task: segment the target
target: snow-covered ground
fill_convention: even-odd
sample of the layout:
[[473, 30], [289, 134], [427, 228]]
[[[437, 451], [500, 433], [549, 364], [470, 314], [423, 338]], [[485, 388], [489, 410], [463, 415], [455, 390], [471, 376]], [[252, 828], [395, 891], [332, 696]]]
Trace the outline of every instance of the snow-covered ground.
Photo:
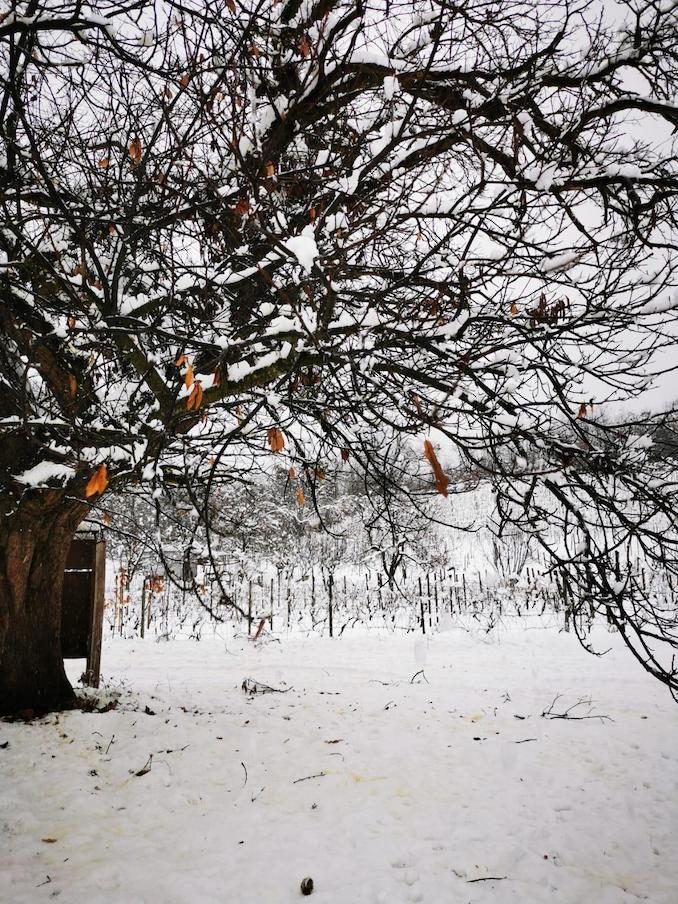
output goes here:
[[[114, 641], [104, 647], [102, 700], [119, 699], [117, 709], [104, 713], [70, 712], [28, 724], [0, 723], [0, 900], [13, 903], [42, 901], [171, 904], [287, 904], [301, 899], [300, 880], [311, 875], [317, 904], [511, 904], [631, 904], [675, 904], [678, 899], [678, 705], [621, 650], [597, 660], [582, 651], [573, 636], [522, 621], [521, 626], [485, 636], [455, 628], [432, 637], [354, 632], [337, 639], [294, 636], [262, 644], [217, 637], [199, 642]], [[241, 686], [249, 678], [282, 691], [248, 695]], [[541, 715], [547, 708], [561, 714], [586, 697], [592, 702], [571, 708], [570, 715], [604, 718], [552, 719]], [[599, 642], [618, 647], [616, 638], [601, 631]]]

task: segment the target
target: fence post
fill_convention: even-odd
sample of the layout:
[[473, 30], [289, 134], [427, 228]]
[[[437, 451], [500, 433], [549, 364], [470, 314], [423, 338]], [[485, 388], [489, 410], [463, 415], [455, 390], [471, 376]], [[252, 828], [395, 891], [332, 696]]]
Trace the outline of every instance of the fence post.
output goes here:
[[145, 576], [143, 576], [141, 603], [140, 635], [143, 640], [145, 634], [146, 601], [147, 584], [147, 580]]
[[333, 572], [330, 571], [328, 581], [328, 593], [329, 607], [328, 611], [329, 619], [329, 634], [331, 638], [334, 636], [333, 629], [333, 582], [334, 584]]
[[423, 593], [422, 580], [420, 575], [418, 579], [418, 584], [420, 603], [420, 615], [422, 634], [426, 634], [425, 619], [425, 615]]

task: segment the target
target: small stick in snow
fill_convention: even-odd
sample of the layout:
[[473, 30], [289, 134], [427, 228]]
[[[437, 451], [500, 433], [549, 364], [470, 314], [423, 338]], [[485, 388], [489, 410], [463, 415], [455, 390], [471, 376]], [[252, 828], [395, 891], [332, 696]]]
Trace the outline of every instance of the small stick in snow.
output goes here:
[[507, 879], [509, 877], [505, 876], [501, 877], [496, 876], [494, 877], [481, 877], [469, 880], [466, 880], [468, 884], [487, 881], [502, 881]]
[[528, 739], [519, 740], [514, 742], [514, 743], [519, 744], [530, 742], [539, 740], [536, 738], [526, 738]]
[[550, 719], [577, 720], [595, 719], [614, 721], [609, 715], [592, 714], [590, 709], [588, 714], [584, 715], [571, 715], [572, 711], [578, 707], [587, 705], [591, 708], [592, 702], [591, 698], [581, 698], [575, 703], [561, 713], [554, 712], [553, 708], [562, 695], [558, 694], [553, 700], [549, 707], [542, 712], [541, 716]]
[[424, 669], [420, 670], [414, 674], [410, 680], [410, 684], [414, 683], [415, 679], [419, 676], [421, 675], [423, 680], [428, 684], [429, 683], [424, 673]]
[[322, 771], [316, 774], [305, 776], [293, 781], [293, 784], [299, 783], [304, 781], [321, 777], [325, 777], [326, 773]]
[[257, 694], [274, 693], [286, 693], [293, 689], [292, 687], [282, 688], [275, 688], [257, 681], [251, 678], [247, 678], [243, 680], [241, 687], [243, 691], [250, 696], [253, 696]]
[[244, 763], [244, 762], [241, 761], [241, 765], [243, 768], [245, 775], [245, 777], [243, 787], [245, 787], [247, 783], [248, 779], [248, 774], [247, 769]]
[[140, 777], [150, 772], [152, 767], [153, 754], [151, 753], [144, 767], [140, 770], [135, 773], [134, 772], [135, 776]]

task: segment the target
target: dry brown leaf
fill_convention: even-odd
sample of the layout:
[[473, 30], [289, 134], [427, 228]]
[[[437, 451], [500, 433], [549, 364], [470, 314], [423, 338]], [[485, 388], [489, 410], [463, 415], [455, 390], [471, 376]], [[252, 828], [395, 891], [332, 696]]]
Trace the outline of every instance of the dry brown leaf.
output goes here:
[[295, 468], [291, 467], [290, 467], [287, 472], [289, 480], [290, 479], [295, 479], [297, 475], [296, 472]]
[[129, 145], [129, 155], [134, 165], [138, 165], [141, 161], [142, 157], [142, 145], [139, 137], [135, 137]]
[[326, 476], [326, 474], [325, 470], [320, 467], [316, 467], [315, 470], [315, 475], [316, 479], [320, 480], [324, 480]]
[[446, 498], [448, 494], [447, 489], [449, 481], [440, 464], [433, 446], [429, 440], [425, 440], [424, 445], [424, 454], [428, 461], [434, 473], [436, 490]]
[[237, 10], [236, 9], [236, 5], [235, 0], [226, 0], [226, 4], [229, 10], [232, 14], [235, 14]]
[[264, 165], [264, 173], [266, 177], [271, 177], [275, 176], [276, 170], [275, 162], [269, 161]]
[[184, 73], [179, 80], [179, 85], [182, 90], [185, 90], [188, 86], [190, 81], [190, 77], [188, 73]]
[[579, 412], [578, 410], [577, 418], [582, 418], [587, 416], [587, 407], [586, 403], [581, 403], [579, 407]]
[[350, 455], [350, 453], [348, 449], [344, 448], [341, 451], [341, 458], [343, 462], [348, 462]]
[[186, 404], [187, 410], [199, 410], [203, 397], [203, 390], [199, 381], [193, 382], [191, 391], [187, 399], [187, 403]]
[[510, 313], [515, 316], [519, 313], [518, 308], [516, 304], [512, 303], [510, 307]]
[[77, 392], [77, 381], [74, 375], [70, 374], [68, 376], [68, 389], [69, 395], [71, 399], [75, 399]]
[[222, 380], [222, 372], [221, 365], [217, 365], [214, 371], [213, 378], [213, 384], [212, 382], [213, 387], [220, 387]]
[[304, 34], [299, 41], [298, 46], [299, 51], [304, 58], [309, 58], [311, 51], [311, 45], [308, 38]]
[[272, 452], [277, 453], [283, 450], [285, 446], [284, 436], [281, 430], [276, 427], [271, 427], [267, 432], [267, 440]]
[[51, 837], [45, 837], [40, 840], [44, 843], [51, 844], [56, 843], [58, 839]]
[[107, 169], [109, 166], [110, 161], [108, 157], [103, 157], [98, 160], [97, 166], [101, 169]]
[[188, 363], [187, 365], [186, 372], [184, 378], [184, 384], [186, 388], [190, 388], [194, 383], [194, 373], [193, 369], [192, 364]]
[[298, 503], [299, 507], [303, 507], [305, 503], [305, 496], [302, 488], [300, 486], [296, 491], [295, 495], [297, 503]]
[[180, 367], [188, 361], [187, 356], [184, 354], [180, 354], [175, 361], [175, 366]]
[[240, 216], [244, 216], [250, 212], [250, 203], [248, 198], [240, 198], [236, 203], [235, 207], [235, 211], [236, 215]]
[[89, 479], [85, 488], [85, 494], [86, 498], [103, 493], [106, 489], [108, 485], [108, 476], [106, 464], [101, 464], [94, 474]]

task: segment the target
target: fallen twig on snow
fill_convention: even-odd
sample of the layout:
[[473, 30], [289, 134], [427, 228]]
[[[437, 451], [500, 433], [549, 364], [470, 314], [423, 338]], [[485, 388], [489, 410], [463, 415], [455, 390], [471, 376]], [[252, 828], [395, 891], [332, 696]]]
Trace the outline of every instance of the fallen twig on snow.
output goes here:
[[321, 777], [325, 777], [326, 773], [322, 771], [316, 774], [305, 776], [293, 781], [293, 784], [299, 783], [304, 781]]
[[250, 696], [253, 696], [257, 694], [274, 693], [286, 693], [293, 689], [292, 687], [281, 688], [277, 688], [270, 686], [251, 678], [245, 678], [242, 683], [241, 687], [244, 692]]
[[410, 684], [414, 683], [415, 679], [419, 676], [421, 676], [424, 681], [425, 681], [428, 685], [429, 683], [424, 673], [424, 669], [421, 669], [414, 674], [410, 680]]
[[153, 754], [151, 753], [144, 767], [138, 771], [133, 774], [137, 777], [140, 777], [150, 772], [152, 767]]
[[469, 884], [481, 882], [488, 881], [502, 881], [507, 879], [507, 876], [500, 877], [496, 876], [492, 876], [490, 877], [480, 877], [466, 881]]
[[584, 715], [574, 715], [570, 714], [578, 707], [583, 706], [593, 707], [591, 698], [580, 698], [578, 701], [562, 712], [554, 712], [553, 708], [562, 695], [558, 694], [553, 700], [549, 707], [541, 713], [542, 717], [550, 719], [575, 720], [581, 720], [594, 719], [614, 721], [610, 716], [601, 714], [595, 714], [590, 711]]

